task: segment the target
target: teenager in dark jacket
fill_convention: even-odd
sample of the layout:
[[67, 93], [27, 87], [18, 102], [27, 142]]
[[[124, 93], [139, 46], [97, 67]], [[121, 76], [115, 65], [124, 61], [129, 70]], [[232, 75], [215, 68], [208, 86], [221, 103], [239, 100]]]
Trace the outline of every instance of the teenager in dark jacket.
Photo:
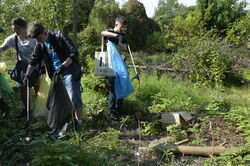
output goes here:
[[80, 81], [82, 74], [81, 68], [78, 62], [77, 58], [79, 54], [71, 39], [66, 36], [63, 32], [59, 31], [53, 31], [49, 29], [45, 29], [43, 25], [37, 22], [34, 22], [29, 25], [28, 30], [28, 35], [33, 38], [37, 39], [37, 44], [31, 58], [26, 74], [26, 79], [29, 79], [30, 75], [33, 70], [35, 65], [39, 64], [43, 59], [46, 64], [46, 68], [49, 76], [51, 80], [55, 72], [63, 75], [63, 82], [75, 109], [75, 116], [79, 124], [82, 124], [83, 103], [81, 98]]

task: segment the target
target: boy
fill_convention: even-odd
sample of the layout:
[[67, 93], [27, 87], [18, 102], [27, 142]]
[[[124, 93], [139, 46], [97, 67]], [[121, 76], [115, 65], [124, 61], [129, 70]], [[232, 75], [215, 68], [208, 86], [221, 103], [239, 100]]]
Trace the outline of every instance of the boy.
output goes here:
[[78, 62], [77, 58], [79, 54], [73, 43], [71, 39], [68, 38], [65, 34], [60, 31], [53, 31], [49, 29], [45, 29], [41, 23], [37, 22], [34, 22], [29, 25], [28, 30], [28, 35], [31, 37], [36, 39], [37, 43], [36, 47], [29, 64], [26, 74], [26, 79], [29, 79], [30, 75], [34, 68], [34, 66], [41, 62], [44, 59], [49, 77], [52, 79], [55, 72], [63, 75], [63, 83], [67, 91], [75, 110], [75, 116], [77, 121], [81, 126], [82, 122], [83, 103], [81, 98], [80, 81], [82, 74], [81, 68]]
[[[110, 41], [116, 44], [121, 51], [126, 51], [127, 49], [127, 40], [126, 35], [124, 31], [126, 28], [127, 22], [126, 18], [122, 16], [118, 16], [115, 21], [115, 25], [114, 29], [111, 29], [101, 32], [101, 35], [105, 37], [105, 39]], [[121, 110], [123, 101], [123, 99], [118, 99], [116, 98], [114, 85], [115, 81], [115, 77], [109, 77], [110, 90], [109, 97], [109, 102], [108, 109], [109, 107], [109, 112], [108, 114], [111, 119], [116, 121], [120, 120], [120, 118], [122, 114]], [[123, 59], [125, 59], [124, 56]]]
[[[16, 49], [16, 40], [19, 52], [19, 59], [28, 61], [31, 57], [31, 55], [34, 50], [36, 43], [36, 41], [28, 36], [27, 33], [27, 23], [24, 19], [20, 18], [16, 18], [12, 20], [12, 24], [11, 28], [15, 33], [7, 37], [4, 42], [0, 47], [0, 54], [4, 53], [6, 51], [10, 48], [12, 48]], [[20, 94], [21, 92], [21, 98], [23, 103], [25, 107], [17, 118], [19, 118], [21, 119], [26, 117], [27, 111], [26, 112], [27, 106], [27, 95], [26, 91], [27, 91], [26, 87], [19, 83], [17, 83], [17, 86], [21, 88]], [[38, 86], [34, 86], [35, 92], [39, 91], [38, 90]]]

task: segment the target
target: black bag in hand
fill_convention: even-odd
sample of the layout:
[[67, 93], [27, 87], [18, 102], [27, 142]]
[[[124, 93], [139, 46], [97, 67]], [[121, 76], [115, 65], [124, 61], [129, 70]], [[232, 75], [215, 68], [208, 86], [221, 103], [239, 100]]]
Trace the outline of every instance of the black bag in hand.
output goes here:
[[72, 103], [69, 97], [66, 89], [63, 83], [61, 74], [54, 74], [53, 79], [52, 77], [52, 82], [50, 86], [49, 92], [47, 100], [46, 105], [49, 111], [47, 122], [48, 125], [52, 131], [61, 130], [64, 125], [71, 116], [74, 108]]
[[[28, 62], [24, 60], [19, 60], [18, 56], [19, 48], [18, 50], [17, 40], [17, 36], [15, 36], [15, 43], [16, 49], [17, 61], [16, 65], [13, 70], [9, 70], [8, 72], [10, 76], [11, 79], [21, 84], [23, 84], [23, 79], [24, 81], [26, 71], [28, 66]], [[30, 77], [29, 84], [30, 87], [32, 87], [35, 83], [39, 77], [39, 71], [35, 68], [32, 73]]]

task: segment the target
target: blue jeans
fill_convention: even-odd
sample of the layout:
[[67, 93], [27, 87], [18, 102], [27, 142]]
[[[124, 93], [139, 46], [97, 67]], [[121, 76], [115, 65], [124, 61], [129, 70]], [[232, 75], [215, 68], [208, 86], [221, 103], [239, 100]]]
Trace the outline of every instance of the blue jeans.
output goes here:
[[81, 95], [81, 91], [80, 86], [81, 88], [80, 80], [78, 81], [76, 81], [74, 77], [70, 74], [67, 74], [63, 76], [63, 83], [68, 93], [70, 99], [73, 104], [74, 108], [78, 108], [82, 106], [83, 106], [83, 104]]
[[110, 113], [116, 114], [120, 114], [122, 113], [121, 111], [123, 110], [121, 110], [123, 102], [123, 99], [118, 99], [116, 98], [114, 85], [115, 81], [115, 77], [110, 77], [108, 78], [110, 86], [109, 101], [109, 105], [108, 105]]

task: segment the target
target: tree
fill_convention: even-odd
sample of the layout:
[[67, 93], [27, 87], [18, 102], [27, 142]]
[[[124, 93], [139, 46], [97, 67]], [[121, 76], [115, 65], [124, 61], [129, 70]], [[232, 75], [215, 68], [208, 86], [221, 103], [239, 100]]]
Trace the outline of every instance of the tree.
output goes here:
[[208, 30], [213, 28], [217, 29], [220, 35], [225, 36], [226, 34], [226, 30], [230, 24], [236, 21], [242, 17], [246, 15], [246, 11], [244, 9], [246, 6], [246, 2], [239, 2], [239, 0], [226, 0], [228, 1], [222, 0], [198, 0], [197, 3], [197, 10], [200, 14], [200, 18], [199, 19], [205, 26]]
[[158, 4], [157, 10], [156, 10], [154, 18], [160, 25], [169, 25], [171, 24], [173, 19], [177, 16], [183, 16], [189, 13], [194, 10], [194, 7], [187, 7], [183, 5], [178, 3], [178, 0], [160, 0]]
[[141, 3], [137, 0], [130, 0], [123, 6], [122, 10], [125, 16], [127, 17], [128, 21], [128, 29], [127, 33], [129, 41], [130, 44], [134, 51], [135, 50], [143, 50], [146, 45], [146, 42], [147, 36], [155, 31], [159, 31], [160, 29], [158, 24], [156, 24], [154, 20], [150, 19], [147, 17], [145, 9], [142, 3]]
[[93, 8], [91, 11], [89, 19], [89, 25], [95, 27], [95, 28], [96, 31], [99, 35], [101, 31], [111, 28], [113, 28], [115, 23], [115, 19], [119, 14], [120, 16], [121, 12], [119, 8], [119, 4], [114, 1], [116, 0], [96, 0]]

